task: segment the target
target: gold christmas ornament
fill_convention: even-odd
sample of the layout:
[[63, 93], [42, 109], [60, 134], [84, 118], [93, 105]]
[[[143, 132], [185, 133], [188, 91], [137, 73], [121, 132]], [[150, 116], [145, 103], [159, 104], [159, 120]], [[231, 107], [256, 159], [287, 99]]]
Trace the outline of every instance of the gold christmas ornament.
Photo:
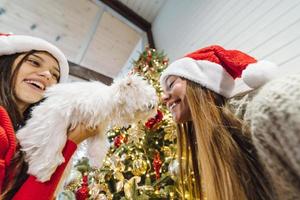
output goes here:
[[135, 176], [133, 177], [128, 181], [125, 183], [124, 188], [125, 197], [128, 199], [133, 200], [133, 193], [134, 193], [133, 189], [134, 183], [137, 188], [139, 182], [141, 181], [141, 177], [137, 176]]
[[111, 159], [112, 167], [114, 170], [115, 171], [123, 171], [125, 170], [125, 166], [118, 155], [112, 155]]
[[112, 166], [111, 165], [110, 159], [107, 157], [106, 156], [103, 162], [103, 166], [108, 167]]
[[147, 162], [141, 158], [137, 158], [139, 159], [134, 160], [132, 164], [132, 173], [136, 176], [140, 176], [144, 174], [145, 174], [145, 173], [147, 169]]
[[164, 137], [164, 140], [174, 141], [177, 137], [176, 134], [176, 127], [173, 125], [169, 125], [165, 127], [164, 130], [166, 133]]
[[151, 184], [151, 179], [149, 174], [146, 175], [145, 185], [141, 186], [138, 187], [138, 189], [146, 192], [150, 191], [154, 191], [154, 189]]
[[100, 184], [97, 184], [95, 183], [91, 185], [90, 188], [90, 193], [89, 191], [90, 196], [92, 199], [96, 199], [96, 198], [98, 195], [100, 191]]
[[179, 175], [179, 163], [177, 159], [174, 159], [174, 160], [170, 162], [168, 167], [168, 171], [171, 176], [172, 179], [175, 180], [176, 180], [178, 175]]
[[120, 181], [116, 183], [116, 191], [118, 192], [122, 191], [122, 190], [124, 186], [124, 181]]
[[173, 153], [171, 149], [169, 149], [171, 148], [167, 146], [163, 146], [161, 149], [164, 153], [165, 157], [172, 157], [173, 155]]
[[125, 166], [120, 160], [117, 165], [114, 167], [116, 167], [115, 170], [122, 171], [126, 170], [125, 169]]
[[128, 142], [130, 143], [139, 144], [140, 140], [144, 139], [145, 133], [143, 129], [140, 124], [132, 124], [131, 128], [127, 131], [128, 135]]
[[106, 172], [102, 172], [98, 171], [100, 172], [95, 173], [94, 177], [96, 181], [97, 180], [99, 182], [104, 182], [105, 181], [105, 177], [107, 173]]
[[137, 188], [143, 191], [154, 191], [154, 188], [152, 186], [148, 185], [143, 185], [145, 186], [140, 186]]
[[104, 194], [102, 193], [98, 195], [96, 199], [97, 200], [108, 200], [108, 197]]
[[124, 181], [124, 177], [122, 173], [118, 171], [117, 170], [114, 174], [114, 176], [117, 180], [122, 181]]

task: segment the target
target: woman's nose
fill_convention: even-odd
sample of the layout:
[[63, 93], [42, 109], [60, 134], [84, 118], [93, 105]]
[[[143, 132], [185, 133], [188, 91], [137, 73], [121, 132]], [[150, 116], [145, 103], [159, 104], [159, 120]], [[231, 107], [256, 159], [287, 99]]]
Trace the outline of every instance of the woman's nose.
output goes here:
[[45, 77], [48, 81], [52, 76], [49, 70], [46, 70], [38, 73], [39, 75]]
[[163, 93], [161, 97], [161, 101], [164, 103], [166, 103], [170, 97], [170, 95], [166, 93]]

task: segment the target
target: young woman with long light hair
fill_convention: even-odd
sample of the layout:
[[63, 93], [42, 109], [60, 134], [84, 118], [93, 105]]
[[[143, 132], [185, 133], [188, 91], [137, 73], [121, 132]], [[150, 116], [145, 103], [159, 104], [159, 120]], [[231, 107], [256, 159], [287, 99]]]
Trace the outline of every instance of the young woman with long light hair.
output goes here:
[[[178, 154], [180, 166], [180, 180], [183, 198], [193, 199], [222, 200], [270, 200], [276, 199], [271, 182], [263, 164], [258, 155], [252, 141], [249, 128], [246, 123], [237, 117], [228, 103], [228, 99], [236, 94], [234, 90], [235, 78], [241, 76], [244, 69], [251, 67], [258, 64], [255, 59], [239, 51], [228, 51], [219, 46], [210, 46], [187, 55], [171, 64], [163, 73], [161, 77], [161, 84], [163, 88], [163, 99], [173, 116], [178, 128]], [[251, 73], [243, 76], [244, 80], [251, 80], [249, 85], [257, 83], [257, 79], [261, 80], [261, 85], [272, 77], [264, 77], [262, 81], [260, 77], [256, 77], [258, 73]], [[268, 63], [269, 69], [273, 68], [272, 64]]]

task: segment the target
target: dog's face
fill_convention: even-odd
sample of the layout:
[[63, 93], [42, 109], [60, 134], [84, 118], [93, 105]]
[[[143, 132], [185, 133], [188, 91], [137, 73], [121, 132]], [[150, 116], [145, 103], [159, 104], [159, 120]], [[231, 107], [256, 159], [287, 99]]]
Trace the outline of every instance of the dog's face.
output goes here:
[[138, 76], [133, 75], [125, 78], [115, 83], [116, 91], [116, 95], [115, 95], [118, 106], [116, 108], [115, 112], [119, 112], [120, 117], [124, 124], [130, 124], [142, 120], [146, 120], [156, 114], [158, 99], [155, 89], [145, 80]]

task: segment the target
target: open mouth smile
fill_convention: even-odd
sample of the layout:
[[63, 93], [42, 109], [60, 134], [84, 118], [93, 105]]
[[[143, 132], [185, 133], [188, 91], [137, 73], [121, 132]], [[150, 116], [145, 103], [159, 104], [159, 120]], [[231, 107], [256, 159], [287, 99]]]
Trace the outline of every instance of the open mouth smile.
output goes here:
[[35, 80], [25, 79], [24, 82], [28, 84], [28, 85], [34, 89], [38, 90], [39, 91], [43, 91], [41, 92], [45, 91], [46, 87], [42, 82]]
[[176, 106], [177, 105], [182, 101], [179, 99], [170, 104], [169, 109], [169, 110], [173, 110]]

